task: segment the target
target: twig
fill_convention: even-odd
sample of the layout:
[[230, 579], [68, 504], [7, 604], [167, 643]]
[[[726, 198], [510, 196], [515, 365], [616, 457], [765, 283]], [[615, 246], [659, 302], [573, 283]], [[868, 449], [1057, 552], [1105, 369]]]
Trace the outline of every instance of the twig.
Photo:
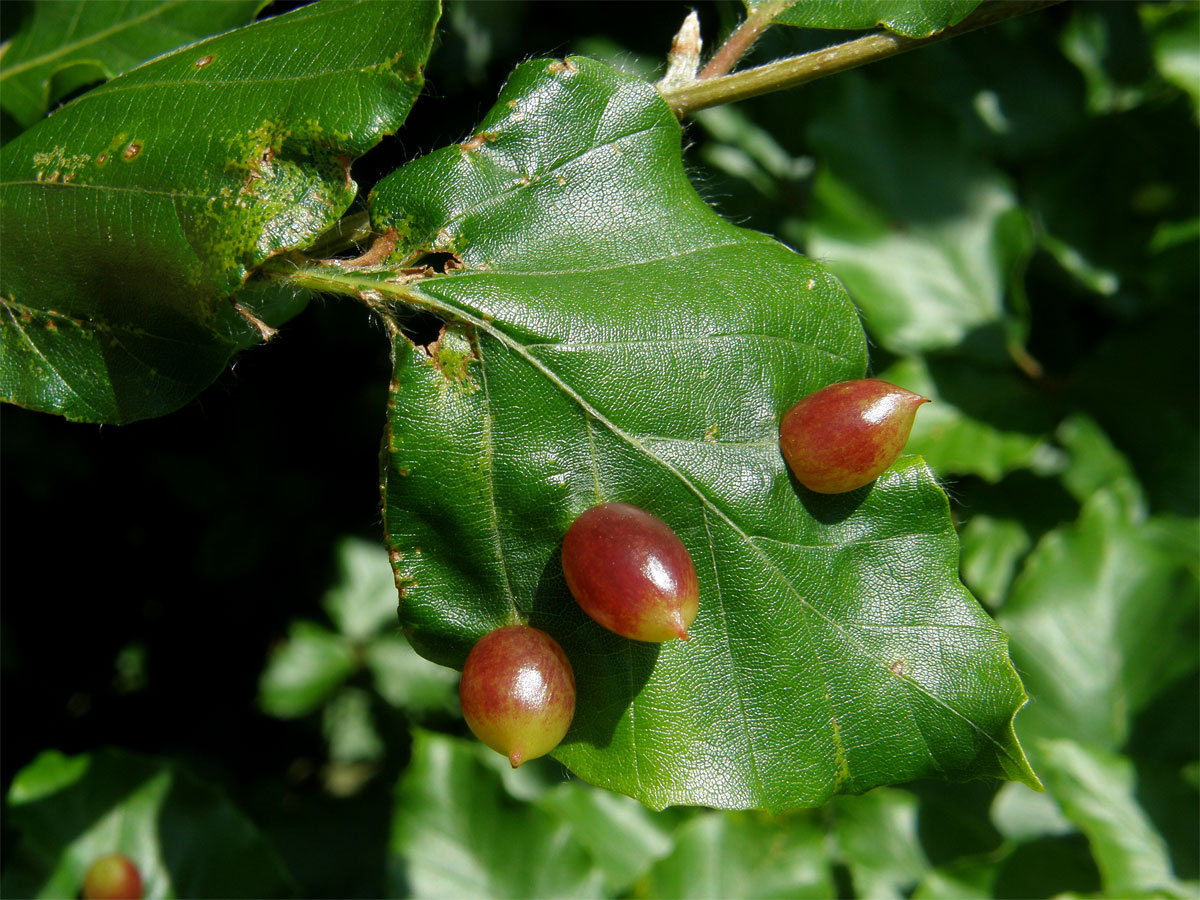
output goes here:
[[821, 50], [782, 60], [734, 74], [711, 78], [701, 78], [688, 84], [661, 88], [663, 96], [679, 117], [705, 108], [738, 101], [811, 82], [822, 77], [890, 57], [909, 50], [953, 37], [1020, 15], [1054, 5], [1063, 0], [994, 0], [981, 6], [961, 23], [927, 38], [911, 39], [882, 31]]
[[756, 7], [730, 36], [700, 73], [698, 77], [702, 80], [727, 75], [748, 51], [760, 34], [768, 28], [776, 17], [785, 9], [794, 4], [795, 0], [769, 0]]

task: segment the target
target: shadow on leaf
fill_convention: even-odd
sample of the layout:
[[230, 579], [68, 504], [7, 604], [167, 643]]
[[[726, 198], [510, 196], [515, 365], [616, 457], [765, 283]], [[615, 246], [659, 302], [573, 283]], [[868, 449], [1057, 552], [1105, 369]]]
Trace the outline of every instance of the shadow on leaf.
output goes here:
[[660, 653], [660, 644], [629, 640], [605, 629], [585, 614], [568, 591], [562, 571], [561, 554], [557, 549], [544, 568], [535, 593], [529, 623], [551, 634], [562, 646], [574, 670], [577, 692], [575, 717], [564, 743], [586, 743], [601, 748], [609, 746], [619, 722], [650, 677]]

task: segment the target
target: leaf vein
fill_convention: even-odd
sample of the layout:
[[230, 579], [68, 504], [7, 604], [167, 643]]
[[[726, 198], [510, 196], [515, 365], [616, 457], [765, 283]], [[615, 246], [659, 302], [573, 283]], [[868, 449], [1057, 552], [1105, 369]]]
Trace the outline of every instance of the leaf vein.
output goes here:
[[715, 548], [709, 523], [707, 509], [701, 504], [701, 510], [713, 571], [713, 577], [722, 620], [725, 639], [725, 648], [731, 663], [731, 668], [734, 674], [732, 680], [737, 697], [740, 717], [747, 743], [747, 747], [752, 769], [758, 790], [758, 795], [765, 797], [766, 793], [758, 760], [758, 753], [755, 747], [746, 712], [745, 698], [739, 675], [740, 669], [737, 664], [729, 634], [728, 619], [717, 563]]

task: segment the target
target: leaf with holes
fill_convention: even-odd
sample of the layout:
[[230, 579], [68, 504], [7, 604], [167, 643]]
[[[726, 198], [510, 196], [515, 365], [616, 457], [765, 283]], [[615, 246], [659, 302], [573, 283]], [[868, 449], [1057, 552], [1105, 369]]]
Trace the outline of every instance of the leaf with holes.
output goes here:
[[[921, 461], [905, 457], [873, 485], [841, 496], [814, 496], [790, 480], [777, 444], [779, 416], [797, 399], [827, 383], [862, 376], [866, 362], [863, 332], [846, 293], [824, 268], [765, 236], [735, 227], [716, 216], [693, 190], [682, 168], [680, 127], [653, 88], [592, 60], [533, 61], [518, 68], [472, 140], [416, 160], [381, 182], [370, 198], [376, 227], [395, 230], [398, 249], [388, 272], [326, 274], [384, 309], [394, 297], [446, 319], [439, 341], [420, 347], [396, 329], [383, 472], [386, 523], [406, 631], [423, 656], [458, 667], [480, 635], [522, 619], [554, 635], [572, 660], [579, 690], [574, 725], [555, 755], [582, 777], [660, 808], [671, 803], [785, 809], [920, 776], [1004, 776], [1036, 784], [1011, 729], [1025, 695], [1007, 656], [1005, 637], [957, 580], [957, 547], [945, 496]], [[584, 509], [605, 501], [630, 502], [664, 519], [681, 536], [699, 572], [701, 606], [688, 643], [649, 644], [622, 639], [592, 622], [569, 596], [561, 570], [559, 545], [568, 526]]]
[[349, 164], [403, 122], [421, 85], [439, 5], [423, 0], [321, 2], [175, 51], [119, 76], [63, 107], [0, 149], [0, 223], [4, 236], [4, 265], [0, 277], [0, 399], [76, 420], [117, 423], [168, 413], [192, 398], [219, 374], [233, 353], [297, 311], [298, 304], [264, 291], [227, 301], [259, 263], [284, 250], [306, 246], [344, 212], [356, 194]]

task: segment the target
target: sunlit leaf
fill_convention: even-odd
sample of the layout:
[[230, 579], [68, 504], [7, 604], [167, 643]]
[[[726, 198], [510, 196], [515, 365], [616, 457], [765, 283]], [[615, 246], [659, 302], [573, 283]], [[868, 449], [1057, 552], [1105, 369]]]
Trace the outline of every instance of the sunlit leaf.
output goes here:
[[889, 351], [907, 353], [949, 347], [971, 340], [983, 346], [1000, 341], [1010, 313], [1004, 305], [1009, 282], [1021, 270], [1034, 245], [1030, 225], [1006, 177], [994, 168], [955, 151], [954, 123], [942, 120], [940, 111], [927, 105], [915, 106], [853, 74], [843, 80], [840, 101], [827, 107], [807, 126], [808, 138], [822, 159], [815, 178], [813, 204], [805, 229], [807, 250], [825, 262], [844, 282], [863, 311], [867, 330]]
[[272, 715], [287, 718], [305, 715], [320, 706], [333, 690], [353, 672], [356, 665], [352, 649], [345, 639], [314, 623], [299, 621], [292, 625], [287, 640], [273, 652], [260, 679], [260, 702], [264, 710]]
[[677, 832], [675, 852], [654, 866], [644, 883], [643, 896], [667, 898], [703, 897], [724, 900], [753, 897], [823, 898], [835, 895], [829, 860], [825, 852], [823, 832], [811, 819], [793, 816], [778, 822], [745, 813], [707, 813], [697, 817]]
[[1151, 892], [1164, 891], [1170, 896], [1183, 896], [1174, 875], [1166, 845], [1137, 801], [1134, 769], [1129, 760], [1069, 740], [1039, 741], [1039, 757], [1046, 760], [1045, 776], [1048, 784], [1069, 819], [1076, 823], [1088, 837], [1107, 890], [1113, 896], [1143, 896]]
[[1064, 455], [1051, 446], [1049, 435], [1055, 416], [1052, 404], [1014, 367], [994, 368], [981, 361], [967, 367], [959, 357], [906, 357], [877, 373], [876, 377], [917, 392], [933, 401], [919, 410], [906, 451], [921, 454], [940, 476], [978, 475], [993, 483], [1014, 469], [1027, 468], [1044, 475], [1062, 468]]
[[469, 743], [422, 731], [414, 732], [412, 760], [397, 790], [391, 845], [392, 853], [390, 895], [420, 898], [566, 898], [603, 896], [603, 876], [568, 824], [534, 805], [513, 804], [496, 776], [477, 761], [475, 750]]
[[856, 896], [883, 899], [905, 897], [930, 866], [921, 847], [918, 831], [919, 800], [906, 791], [881, 789], [860, 797], [839, 798], [830, 809], [839, 858], [849, 870]]
[[385, 550], [380, 543], [353, 538], [342, 539], [337, 548], [338, 566], [337, 581], [326, 591], [322, 599], [322, 605], [343, 636], [360, 643], [384, 630], [394, 630], [396, 622], [396, 605], [395, 586]]
[[[651, 87], [584, 58], [534, 62], [519, 67], [472, 140], [417, 160], [383, 181], [370, 198], [376, 226], [397, 231], [399, 260], [448, 259], [447, 273], [393, 286], [387, 273], [322, 275], [369, 297], [391, 294], [449, 320], [436, 345], [417, 346], [398, 333], [386, 442], [385, 512], [407, 632], [423, 656], [457, 667], [482, 634], [513, 619], [526, 619], [556, 636], [572, 660], [580, 693], [574, 725], [555, 755], [582, 777], [659, 807], [674, 803], [781, 809], [821, 803], [832, 794], [932, 774], [960, 778], [989, 774], [1034, 781], [1009, 729], [1024, 698], [1000, 633], [957, 580], [957, 546], [943, 493], [919, 461], [905, 459], [871, 487], [843, 496], [815, 496], [792, 484], [777, 448], [777, 418], [798, 398], [823, 384], [863, 374], [864, 345], [856, 313], [824, 269], [770, 239], [723, 222], [695, 195], [680, 165], [680, 126]], [[680, 535], [699, 569], [702, 607], [689, 643], [641, 644], [614, 637], [585, 617], [566, 591], [557, 556], [560, 539], [573, 518], [596, 502], [628, 501], [658, 514]]]
[[1036, 700], [1021, 718], [1022, 734], [1070, 738], [1105, 749], [1117, 749], [1126, 741], [1130, 716], [1197, 665], [1198, 600], [1200, 593], [1195, 562], [1200, 555], [1196, 522], [1168, 516], [1145, 518], [1139, 491], [1125, 463], [1094, 425], [1078, 418], [1066, 424], [1065, 439], [1073, 448], [1074, 461], [1065, 479], [1087, 498], [1077, 522], [1048, 533], [1029, 556], [999, 617], [1013, 640], [1013, 656]]

